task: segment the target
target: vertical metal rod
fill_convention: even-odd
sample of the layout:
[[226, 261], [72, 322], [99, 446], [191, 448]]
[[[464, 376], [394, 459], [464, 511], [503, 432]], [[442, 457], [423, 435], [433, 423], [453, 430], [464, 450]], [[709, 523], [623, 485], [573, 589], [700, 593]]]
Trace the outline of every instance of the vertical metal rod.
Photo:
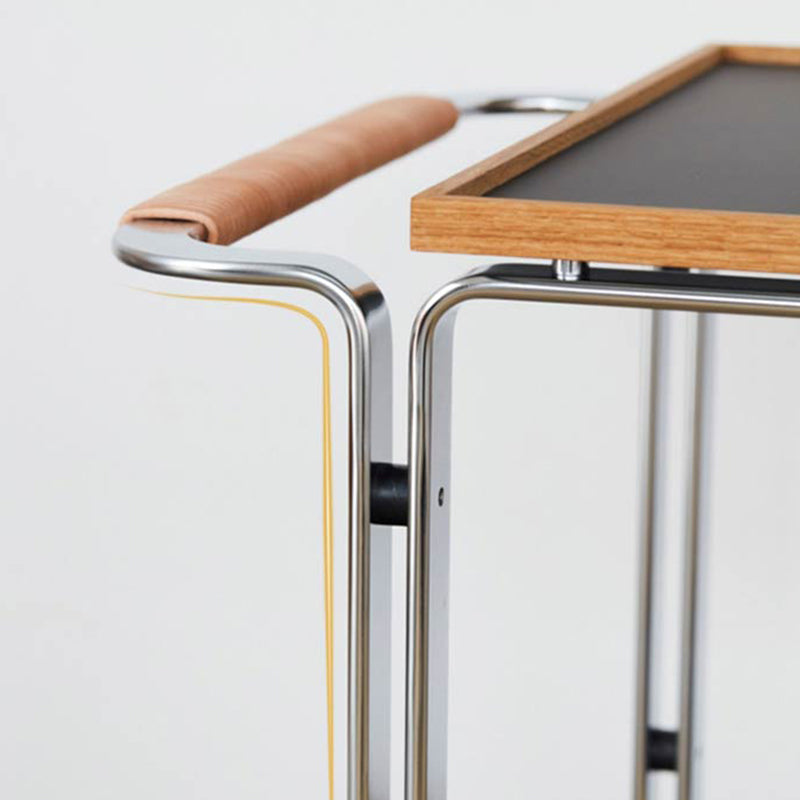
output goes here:
[[[434, 488], [449, 485], [449, 424], [443, 432], [440, 427], [449, 421], [450, 385], [441, 367], [449, 361], [453, 331], [452, 312], [468, 301], [487, 299], [698, 312], [693, 340], [692, 466], [690, 532], [693, 545], [686, 552], [692, 567], [692, 577], [686, 581], [685, 617], [691, 617], [691, 631], [684, 625], [684, 681], [682, 727], [687, 736], [680, 737], [681, 800], [688, 800], [688, 787], [697, 775], [698, 732], [697, 719], [699, 644], [698, 580], [701, 550], [701, 484], [708, 468], [705, 445], [701, 446], [709, 397], [705, 354], [711, 321], [704, 312], [800, 318], [800, 296], [791, 292], [716, 288], [705, 285], [689, 286], [641, 285], [639, 272], [628, 283], [622, 275], [614, 285], [590, 281], [569, 282], [527, 277], [498, 266], [471, 273], [442, 287], [417, 315], [411, 346], [409, 453], [409, 537], [408, 654], [406, 800], [446, 800], [446, 646], [448, 603], [446, 584], [447, 503], [440, 509], [434, 500]], [[433, 391], [433, 374], [440, 376], [440, 390]], [[434, 343], [441, 348], [441, 363], [434, 355]], [[432, 714], [431, 699], [439, 702], [438, 712]], [[434, 538], [440, 541], [438, 549], [431, 546]], [[432, 404], [440, 403], [438, 415]], [[450, 325], [439, 323], [449, 317]]]
[[651, 719], [651, 708], [654, 690], [656, 660], [654, 655], [655, 601], [658, 540], [659, 494], [659, 465], [663, 456], [661, 444], [664, 415], [665, 370], [668, 360], [666, 356], [668, 312], [654, 311], [647, 313], [643, 345], [642, 384], [641, 484], [641, 531], [639, 565], [638, 614], [636, 667], [635, 742], [634, 800], [646, 800], [648, 785], [648, 735]]
[[122, 261], [136, 268], [167, 276], [224, 283], [290, 287], [307, 290], [327, 298], [339, 312], [346, 331], [348, 347], [348, 429], [349, 469], [347, 668], [347, 800], [388, 800], [390, 789], [391, 633], [391, 529], [370, 523], [370, 486], [372, 462], [391, 462], [392, 391], [391, 326], [384, 298], [369, 277], [349, 264], [333, 257], [247, 250], [206, 244], [181, 233], [156, 232], [140, 226], [124, 225], [115, 234], [114, 251]]
[[362, 660], [361, 680], [367, 685], [361, 689], [366, 697], [366, 730], [362, 731], [361, 742], [366, 742], [368, 749], [366, 760], [362, 749], [360, 771], [357, 764], [353, 764], [353, 775], [361, 774], [359, 784], [351, 786], [351, 797], [363, 800], [389, 800], [391, 789], [391, 686], [392, 660], [391, 645], [392, 593], [392, 532], [389, 526], [370, 523], [370, 495], [371, 465], [381, 458], [392, 459], [392, 415], [393, 411], [391, 330], [388, 314], [384, 307], [381, 322], [373, 325], [366, 338], [366, 375], [362, 375], [365, 412], [364, 427], [361, 436], [365, 439], [363, 455], [356, 465], [363, 481], [358, 500], [357, 511], [366, 540], [355, 550], [362, 553], [366, 574], [361, 573], [359, 585], [367, 591], [368, 597], [359, 599], [361, 618], [366, 619], [368, 652], [366, 660]]
[[679, 742], [678, 746], [679, 800], [698, 800], [702, 746], [700, 727], [700, 711], [702, 667], [701, 647], [702, 643], [703, 592], [706, 540], [706, 506], [709, 442], [708, 428], [711, 387], [709, 360], [711, 319], [706, 313], [691, 316], [689, 350], [690, 384], [689, 432], [691, 445], [688, 457], [687, 510], [684, 567]]
[[450, 476], [450, 439], [452, 352], [455, 309], [445, 315], [447, 287], [444, 292], [434, 296], [417, 316], [411, 341], [409, 453], [408, 609], [406, 737], [406, 800], [447, 800], [449, 644]]

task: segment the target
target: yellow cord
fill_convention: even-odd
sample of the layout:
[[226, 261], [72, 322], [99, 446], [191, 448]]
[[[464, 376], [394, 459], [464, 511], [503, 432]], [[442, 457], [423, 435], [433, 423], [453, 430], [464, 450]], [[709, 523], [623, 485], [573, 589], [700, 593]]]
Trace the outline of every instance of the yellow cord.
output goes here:
[[322, 347], [322, 427], [323, 461], [323, 537], [326, 668], [327, 719], [328, 771], [329, 800], [334, 798], [334, 704], [333, 597], [333, 511], [330, 359], [329, 337], [323, 323], [312, 313], [301, 307], [284, 302], [253, 298], [206, 296], [142, 290], [146, 293], [180, 299], [241, 303], [276, 307], [297, 313], [311, 321], [320, 334]]

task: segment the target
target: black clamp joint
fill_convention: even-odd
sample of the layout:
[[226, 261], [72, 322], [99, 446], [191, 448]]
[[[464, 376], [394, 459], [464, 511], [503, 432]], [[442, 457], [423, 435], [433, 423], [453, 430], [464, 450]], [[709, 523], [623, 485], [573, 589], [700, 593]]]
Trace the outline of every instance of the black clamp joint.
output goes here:
[[372, 524], [398, 526], [407, 526], [409, 515], [409, 490], [408, 467], [404, 465], [397, 465], [379, 462], [371, 464], [370, 493], [370, 520]]
[[649, 770], [658, 771], [678, 771], [678, 733], [674, 731], [659, 730], [651, 728], [648, 732], [647, 745], [647, 764]]

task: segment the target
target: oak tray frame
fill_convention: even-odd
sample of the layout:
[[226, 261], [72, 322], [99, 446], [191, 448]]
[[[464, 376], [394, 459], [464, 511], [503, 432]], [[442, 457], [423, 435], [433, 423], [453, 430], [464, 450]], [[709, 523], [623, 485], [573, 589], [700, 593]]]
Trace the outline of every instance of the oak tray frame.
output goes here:
[[687, 56], [469, 168], [414, 197], [411, 208], [411, 247], [416, 250], [534, 258], [567, 259], [657, 266], [792, 273], [800, 274], [800, 214], [751, 212], [489, 197], [483, 196], [548, 159], [651, 104], [717, 66], [726, 63], [800, 67], [800, 48], [729, 45], [709, 45]]

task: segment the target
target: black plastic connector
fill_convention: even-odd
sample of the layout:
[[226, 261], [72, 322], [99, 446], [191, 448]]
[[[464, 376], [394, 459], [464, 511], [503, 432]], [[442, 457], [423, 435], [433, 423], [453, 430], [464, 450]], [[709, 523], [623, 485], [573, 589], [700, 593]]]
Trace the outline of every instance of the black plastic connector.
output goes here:
[[408, 467], [404, 465], [397, 465], [379, 462], [371, 464], [370, 509], [370, 519], [373, 524], [399, 526], [408, 526], [409, 496]]
[[674, 731], [659, 730], [650, 728], [648, 732], [647, 747], [647, 761], [649, 770], [658, 771], [678, 771], [678, 733]]

